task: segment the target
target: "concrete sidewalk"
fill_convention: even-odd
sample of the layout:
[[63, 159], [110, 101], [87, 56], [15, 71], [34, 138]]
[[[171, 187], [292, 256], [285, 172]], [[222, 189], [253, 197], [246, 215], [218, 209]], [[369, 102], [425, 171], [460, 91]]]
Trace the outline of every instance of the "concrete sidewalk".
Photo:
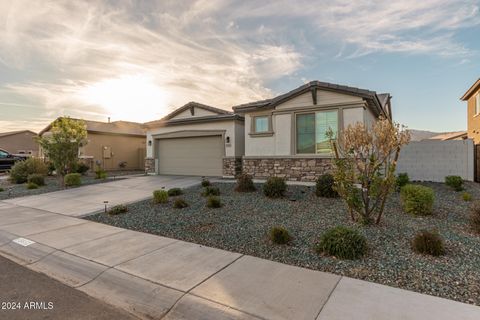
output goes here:
[[146, 199], [152, 196], [153, 190], [164, 188], [167, 190], [174, 187], [183, 188], [189, 187], [200, 182], [200, 177], [170, 176], [141, 176], [118, 180], [116, 181], [90, 185], [37, 195], [4, 200], [4, 202], [20, 206], [37, 209], [60, 214], [79, 217], [104, 210], [104, 201], [108, 201], [108, 207], [117, 205], [130, 203]]
[[[480, 319], [480, 308], [457, 302], [321, 272], [297, 267], [172, 239], [126, 230], [32, 208], [21, 207], [10, 203], [0, 202], [0, 254], [31, 269], [45, 274], [98, 299], [145, 319], [318, 319], [384, 319], [421, 320]], [[19, 236], [32, 242], [18, 241]]]

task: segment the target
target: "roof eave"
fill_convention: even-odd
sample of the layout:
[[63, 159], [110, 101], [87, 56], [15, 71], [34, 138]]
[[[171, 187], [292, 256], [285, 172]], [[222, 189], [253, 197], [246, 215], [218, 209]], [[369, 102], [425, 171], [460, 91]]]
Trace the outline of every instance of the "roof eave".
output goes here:
[[473, 93], [477, 91], [480, 87], [480, 77], [465, 93], [459, 100], [466, 101], [470, 98]]

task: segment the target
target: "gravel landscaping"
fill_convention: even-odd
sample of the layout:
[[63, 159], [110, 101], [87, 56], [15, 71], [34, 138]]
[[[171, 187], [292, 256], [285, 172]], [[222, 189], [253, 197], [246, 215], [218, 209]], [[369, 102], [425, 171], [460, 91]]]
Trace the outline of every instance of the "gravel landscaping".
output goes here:
[[[36, 189], [27, 189], [27, 184], [14, 184], [9, 182], [8, 179], [0, 179], [0, 188], [5, 189], [2, 191], [0, 191], [0, 200], [4, 200], [14, 198], [32, 195], [36, 195], [56, 191], [63, 190], [62, 186], [59, 183], [58, 178], [50, 176], [46, 176], [45, 179], [45, 186], [40, 186]], [[95, 179], [94, 176], [82, 176], [82, 186], [87, 185], [107, 182], [111, 182], [115, 177], [110, 177], [104, 180], [99, 179]], [[117, 180], [124, 178], [115, 178]]]
[[[257, 191], [250, 193], [235, 193], [233, 183], [214, 183], [221, 191], [220, 198], [224, 206], [217, 209], [206, 208], [201, 185], [186, 189], [183, 197], [191, 206], [178, 210], [172, 207], [175, 197], [171, 197], [167, 204], [153, 204], [151, 199], [128, 205], [129, 212], [111, 217], [104, 213], [91, 216], [87, 219], [129, 229], [165, 236], [299, 266], [338, 274], [473, 304], [480, 305], [480, 236], [473, 233], [468, 226], [468, 214], [471, 203], [463, 200], [461, 192], [455, 192], [442, 183], [423, 183], [435, 190], [434, 214], [427, 217], [415, 217], [402, 212], [398, 193], [393, 194], [387, 204], [384, 219], [380, 226], [356, 226], [349, 221], [347, 212], [341, 200], [315, 197], [315, 187], [297, 186], [288, 186], [288, 197], [281, 199], [268, 199], [261, 192], [261, 186], [257, 184]], [[314, 249], [320, 235], [330, 228], [340, 225], [355, 227], [368, 239], [368, 254], [360, 260], [342, 260], [317, 254]], [[423, 229], [436, 229], [445, 239], [446, 255], [438, 257], [425, 256], [412, 252], [410, 242], [415, 233]], [[273, 226], [284, 226], [294, 238], [288, 245], [275, 245], [269, 240], [268, 233]], [[466, 189], [476, 199], [480, 199], [480, 185], [466, 182]]]

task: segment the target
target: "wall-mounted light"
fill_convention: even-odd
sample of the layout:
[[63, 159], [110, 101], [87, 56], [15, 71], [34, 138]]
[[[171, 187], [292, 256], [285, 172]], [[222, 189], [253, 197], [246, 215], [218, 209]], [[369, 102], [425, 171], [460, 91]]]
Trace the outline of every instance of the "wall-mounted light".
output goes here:
[[230, 143], [230, 138], [228, 135], [226, 138], [226, 143]]
[[152, 141], [150, 139], [148, 142], [148, 146], [151, 146], [152, 145]]

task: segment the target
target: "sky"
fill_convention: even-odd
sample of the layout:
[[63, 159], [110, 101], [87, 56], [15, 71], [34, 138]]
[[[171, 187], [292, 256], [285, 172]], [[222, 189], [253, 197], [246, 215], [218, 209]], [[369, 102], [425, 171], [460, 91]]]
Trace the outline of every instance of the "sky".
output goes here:
[[339, 0], [251, 1], [207, 0], [190, 1], [78, 0], [0, 0], [0, 131], [28, 129], [39, 131], [59, 115], [103, 121], [108, 119], [145, 122], [158, 119], [191, 100], [225, 109], [234, 105], [267, 98], [289, 91], [311, 80], [316, 80], [391, 93], [394, 120], [411, 128], [443, 132], [466, 129], [466, 104], [459, 98], [480, 76], [480, 0], [442, 0], [362, 1]]

